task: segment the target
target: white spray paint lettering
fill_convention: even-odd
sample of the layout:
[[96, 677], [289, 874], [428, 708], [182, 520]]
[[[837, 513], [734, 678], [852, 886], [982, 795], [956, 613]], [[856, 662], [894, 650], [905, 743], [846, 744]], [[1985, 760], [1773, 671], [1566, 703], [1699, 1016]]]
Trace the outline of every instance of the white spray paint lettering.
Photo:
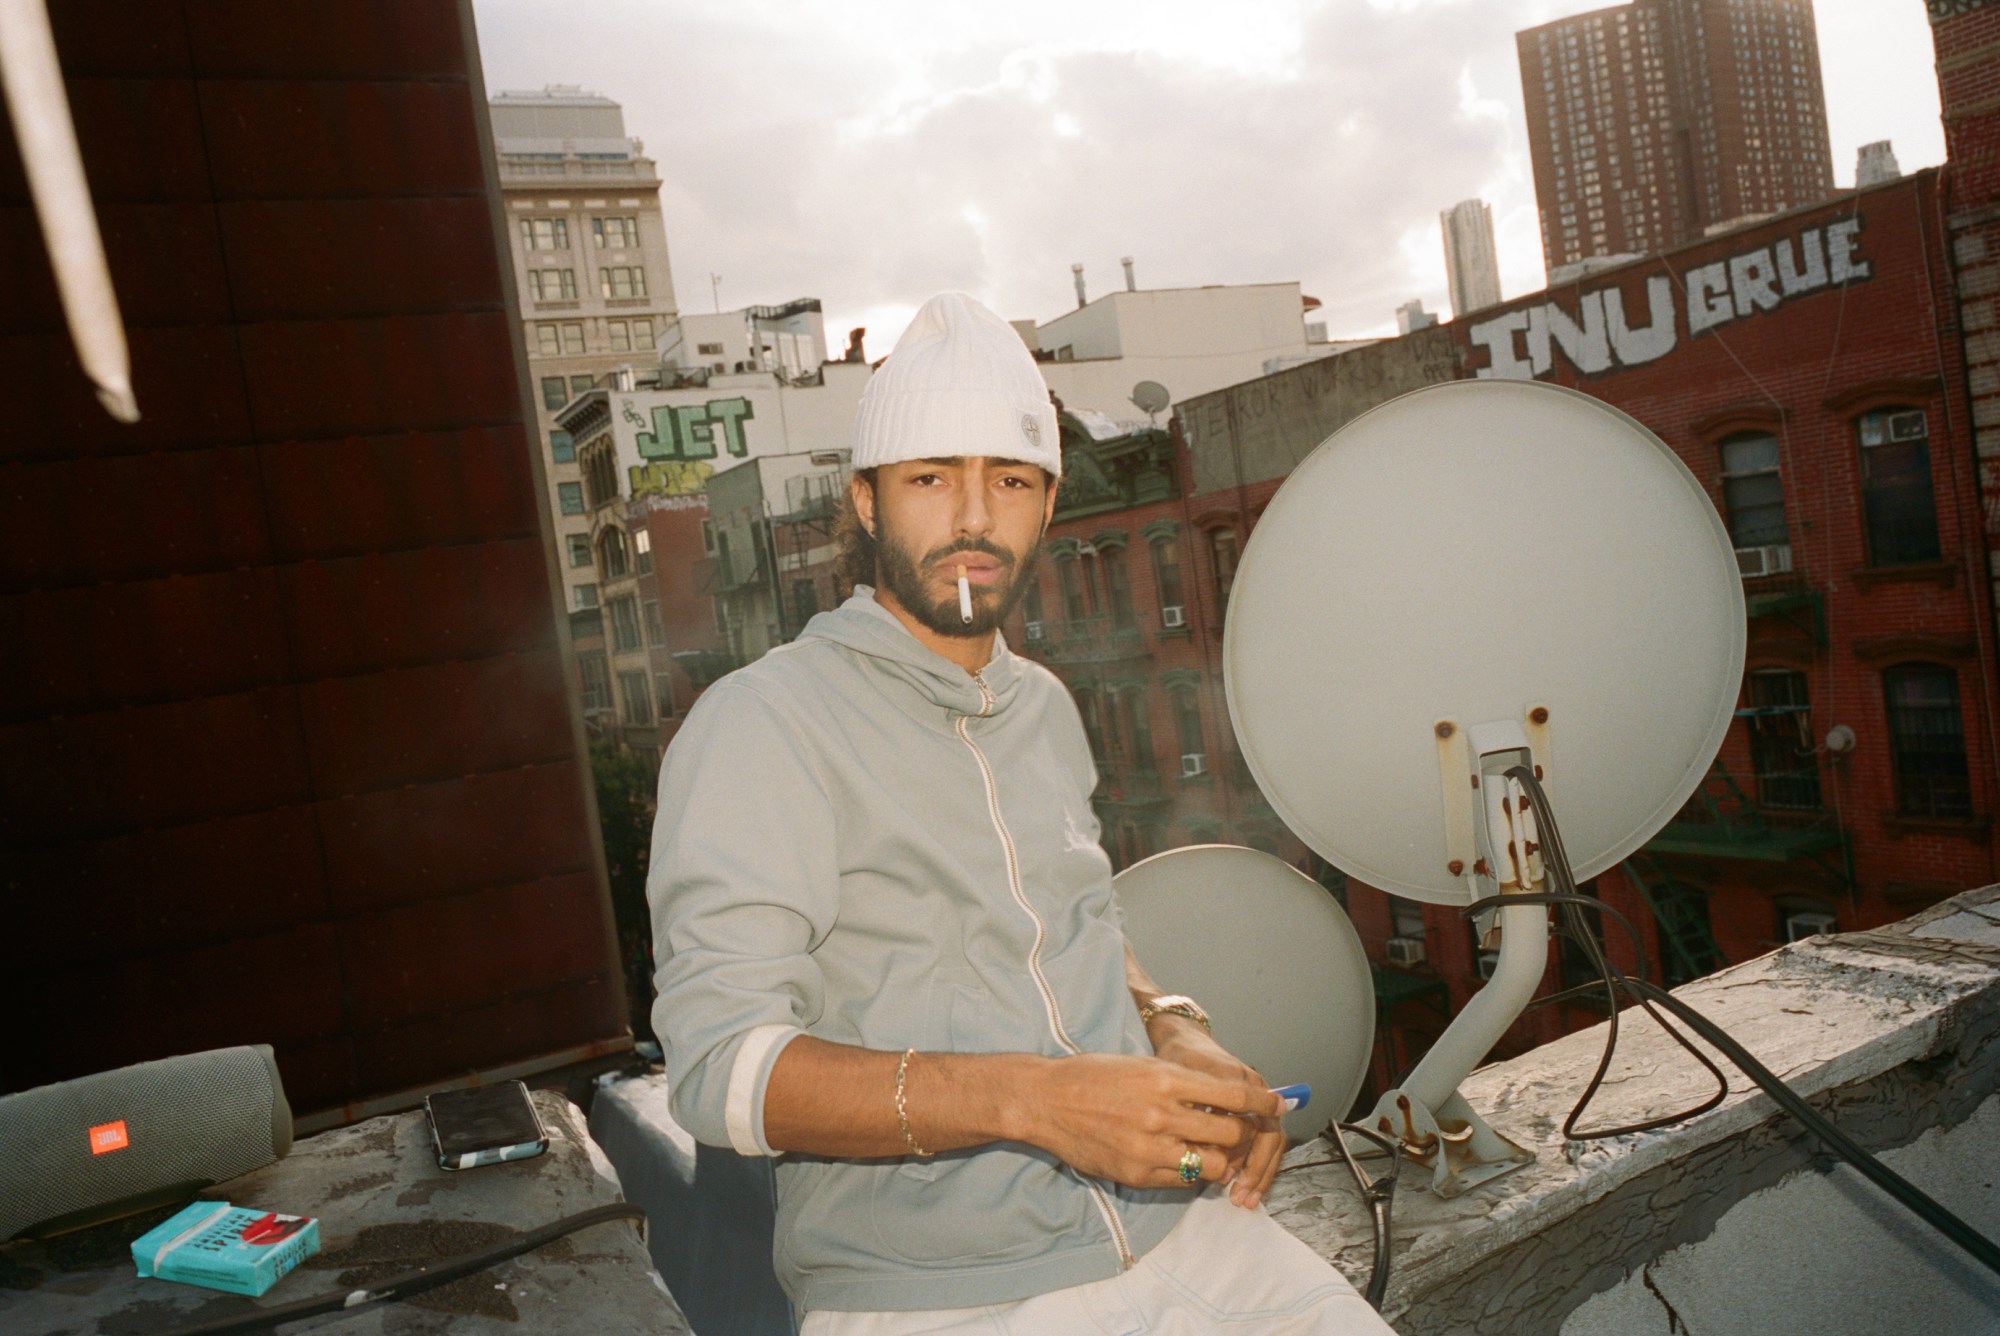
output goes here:
[[[1468, 340], [1488, 352], [1488, 365], [1475, 373], [1482, 378], [1534, 379], [1553, 372], [1556, 350], [1580, 373], [1591, 375], [1652, 362], [1670, 353], [1678, 343], [1675, 284], [1669, 276], [1655, 274], [1646, 279], [1646, 324], [1633, 326], [1621, 287], [1611, 286], [1582, 294], [1573, 314], [1551, 301], [1507, 312], [1470, 326]], [[1685, 271], [1682, 277], [1687, 297], [1686, 328], [1691, 338], [1730, 322], [1772, 311], [1792, 299], [1872, 277], [1872, 263], [1858, 254], [1862, 220], [1858, 215]]]

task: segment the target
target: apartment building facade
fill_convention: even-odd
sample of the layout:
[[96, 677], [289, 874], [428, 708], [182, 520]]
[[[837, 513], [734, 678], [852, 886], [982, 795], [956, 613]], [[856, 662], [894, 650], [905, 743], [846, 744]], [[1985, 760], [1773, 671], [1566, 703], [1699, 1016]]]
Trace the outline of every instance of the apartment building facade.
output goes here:
[[[536, 425], [550, 490], [548, 503], [558, 540], [568, 609], [586, 614], [601, 603], [582, 478], [572, 437], [556, 425], [556, 414], [566, 404], [626, 367], [650, 370], [657, 365], [677, 313], [656, 167], [638, 140], [626, 135], [620, 103], [576, 87], [555, 85], [539, 91], [500, 92], [489, 103], [501, 195], [537, 414]], [[587, 640], [593, 622], [585, 616], [576, 629]]]
[[1833, 190], [1831, 154], [1811, 0], [1636, 0], [1527, 29], [1516, 35], [1545, 258], [1551, 284], [1565, 281], [1571, 267], [1598, 257], [1650, 255], [1691, 240], [1712, 229], [1818, 202]]

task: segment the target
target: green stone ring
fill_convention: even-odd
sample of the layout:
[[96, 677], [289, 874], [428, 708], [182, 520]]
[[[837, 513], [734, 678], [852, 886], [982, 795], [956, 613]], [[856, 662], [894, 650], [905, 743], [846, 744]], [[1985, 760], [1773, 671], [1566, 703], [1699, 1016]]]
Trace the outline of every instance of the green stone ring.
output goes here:
[[1186, 1184], [1194, 1184], [1200, 1179], [1202, 1170], [1202, 1155], [1190, 1146], [1184, 1152], [1179, 1161], [1178, 1172], [1181, 1181]]

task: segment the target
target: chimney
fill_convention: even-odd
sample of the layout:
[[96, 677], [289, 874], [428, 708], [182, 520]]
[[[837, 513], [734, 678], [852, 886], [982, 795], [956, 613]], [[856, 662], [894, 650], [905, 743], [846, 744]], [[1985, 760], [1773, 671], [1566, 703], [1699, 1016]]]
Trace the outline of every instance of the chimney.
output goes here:
[[1126, 291], [1131, 292], [1137, 291], [1134, 269], [1134, 257], [1127, 256], [1120, 259], [1124, 272]]
[[1084, 266], [1080, 263], [1074, 263], [1071, 267], [1074, 279], [1078, 307], [1081, 308], [1087, 304], [1086, 288], [1083, 274]]
[[850, 363], [860, 363], [866, 361], [863, 344], [866, 333], [866, 327], [856, 327], [849, 332], [847, 349], [843, 361]]

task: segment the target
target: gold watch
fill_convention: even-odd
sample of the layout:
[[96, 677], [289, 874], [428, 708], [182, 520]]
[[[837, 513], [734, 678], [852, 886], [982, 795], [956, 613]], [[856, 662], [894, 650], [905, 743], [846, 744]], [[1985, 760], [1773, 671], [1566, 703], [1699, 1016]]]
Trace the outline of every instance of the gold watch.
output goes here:
[[1162, 995], [1151, 999], [1140, 1006], [1139, 1013], [1143, 1025], [1161, 1014], [1174, 1014], [1196, 1021], [1205, 1029], [1212, 1032], [1210, 1018], [1203, 1008], [1190, 997], [1183, 995]]

